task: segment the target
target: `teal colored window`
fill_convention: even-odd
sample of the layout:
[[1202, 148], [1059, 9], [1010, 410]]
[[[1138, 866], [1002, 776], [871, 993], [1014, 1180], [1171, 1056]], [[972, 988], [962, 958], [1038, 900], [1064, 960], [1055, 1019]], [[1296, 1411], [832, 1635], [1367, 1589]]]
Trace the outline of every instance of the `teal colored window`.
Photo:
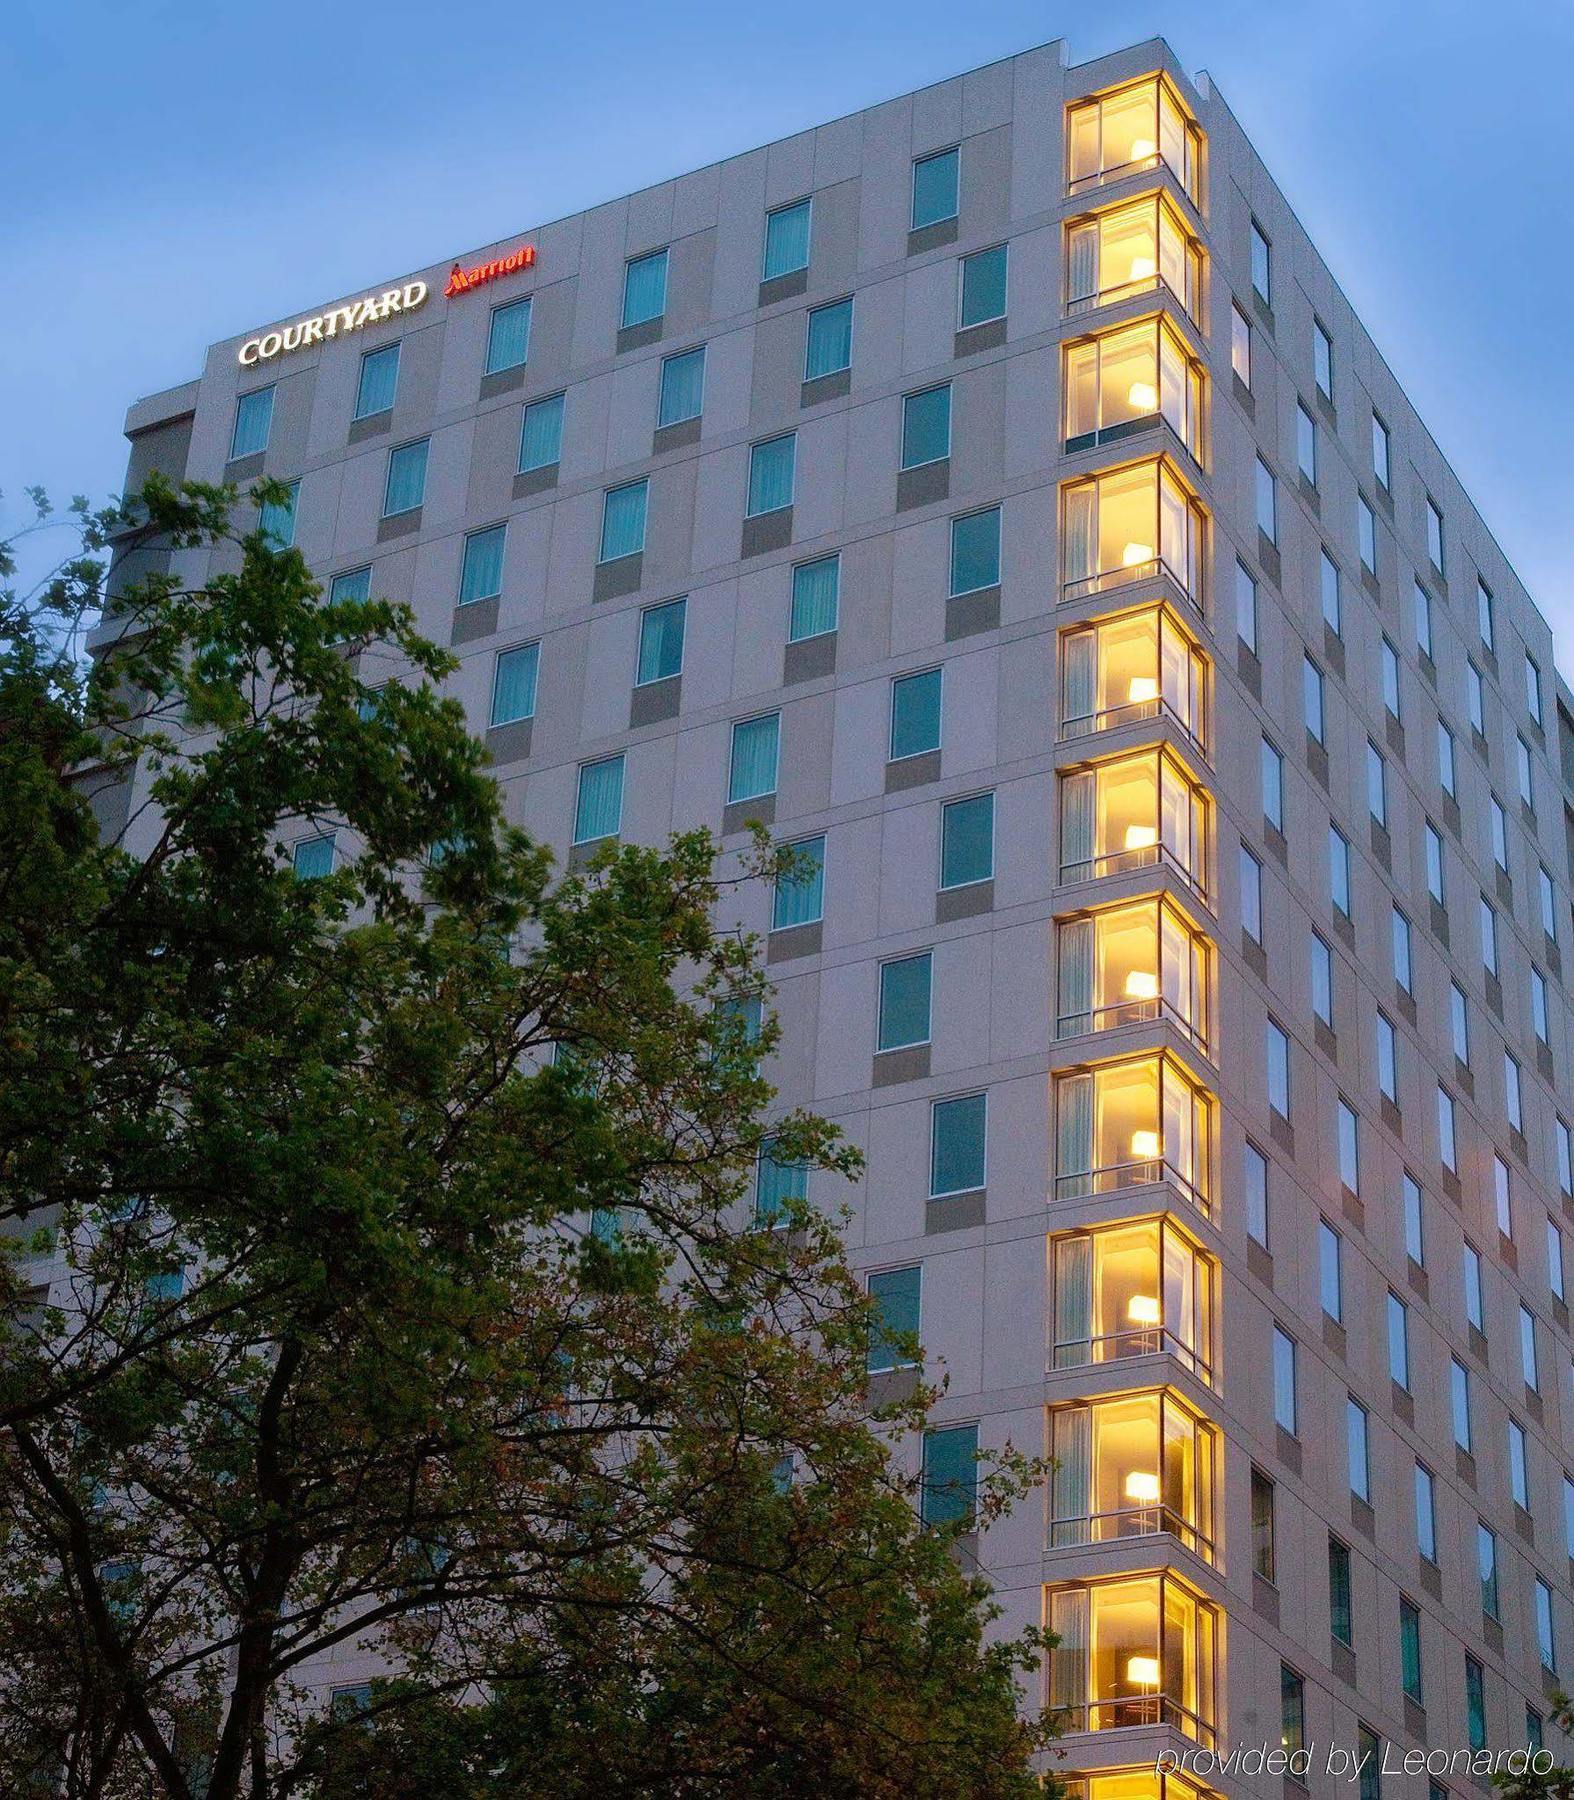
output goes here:
[[987, 1097], [982, 1093], [933, 1102], [931, 1118], [931, 1197], [938, 1197], [981, 1190], [986, 1186], [986, 1156], [985, 1152]]
[[1472, 1750], [1485, 1750], [1487, 1746], [1487, 1731], [1485, 1709], [1484, 1672], [1478, 1661], [1468, 1655], [1465, 1659], [1465, 1679], [1467, 1710], [1467, 1732], [1469, 1745]]
[[599, 561], [606, 562], [642, 552], [644, 546], [648, 490], [648, 482], [641, 480], [605, 492]]
[[260, 453], [266, 449], [269, 441], [275, 394], [275, 388], [271, 385], [238, 396], [229, 455], [231, 460]]
[[945, 459], [950, 453], [951, 417], [951, 384], [942, 385], [904, 396], [903, 402], [901, 468], [906, 469]]
[[465, 539], [458, 604], [464, 605], [500, 595], [502, 586], [506, 526], [500, 525], [486, 530], [469, 534]]
[[880, 968], [877, 1048], [880, 1052], [924, 1044], [929, 1041], [931, 1025], [932, 954], [925, 953], [884, 963]]
[[677, 676], [682, 670], [686, 620], [686, 600], [681, 598], [661, 605], [645, 609], [641, 616], [636, 685], [643, 685]]
[[958, 213], [959, 171], [959, 150], [955, 147], [917, 160], [913, 165], [910, 225], [915, 230], [956, 217]]
[[917, 674], [898, 678], [892, 681], [889, 756], [892, 761], [937, 750], [941, 743], [941, 670], [931, 669]]
[[665, 310], [668, 258], [668, 251], [663, 249], [626, 262], [621, 324], [626, 328], [660, 318]]
[[532, 312], [532, 300], [526, 297], [495, 308], [491, 312], [485, 372], [491, 374], [521, 366], [527, 363]]
[[788, 875], [777, 880], [774, 887], [772, 930], [779, 930], [819, 921], [823, 915], [825, 838], [820, 836], [791, 844], [796, 866]]
[[993, 875], [994, 793], [985, 793], [947, 803], [941, 809], [941, 889], [947, 889], [991, 879]]
[[767, 280], [808, 268], [811, 219], [811, 201], [805, 199], [791, 205], [774, 210], [767, 215], [763, 270], [763, 278]]
[[298, 880], [318, 879], [331, 874], [333, 869], [335, 842], [333, 835], [329, 834], [303, 840], [295, 844], [293, 852], [293, 873]]
[[684, 353], [664, 359], [662, 364], [658, 410], [658, 427], [665, 427], [699, 417], [702, 410], [705, 363], [705, 347], [701, 346]]
[[1000, 508], [990, 508], [951, 520], [951, 549], [950, 594], [956, 596], [998, 585], [1000, 580]]
[[1305, 1749], [1305, 1717], [1304, 1684], [1302, 1678], [1286, 1665], [1281, 1664], [1281, 1748], [1291, 1753]]
[[429, 440], [424, 439], [392, 449], [389, 455], [385, 487], [383, 516], [390, 517], [419, 508], [423, 504]]
[[1353, 1616], [1351, 1586], [1351, 1558], [1348, 1546], [1330, 1535], [1328, 1547], [1328, 1565], [1331, 1633], [1334, 1639], [1348, 1647], [1353, 1646]]
[[922, 1516], [925, 1524], [933, 1526], [946, 1525], [970, 1519], [976, 1508], [978, 1432], [976, 1423], [928, 1431], [924, 1434], [923, 1451]]
[[757, 1067], [757, 1057], [753, 1048], [760, 1041], [763, 1019], [763, 1004], [759, 995], [737, 995], [718, 1001], [716, 1008], [717, 1022], [723, 1036], [716, 1053], [716, 1061], [753, 1073]]
[[728, 804], [773, 794], [777, 784], [780, 714], [771, 714], [735, 723], [732, 732], [728, 795]]
[[556, 465], [560, 459], [564, 400], [563, 395], [558, 394], [533, 403], [523, 408], [518, 465], [518, 472], [523, 473]]
[[396, 343], [362, 354], [354, 418], [361, 419], [375, 415], [393, 408], [396, 394], [399, 368], [400, 346]]
[[330, 1717], [337, 1722], [342, 1722], [368, 1710], [371, 1704], [371, 1683], [359, 1683], [333, 1687], [330, 1697]]
[[838, 629], [839, 603], [839, 555], [834, 554], [794, 568], [789, 633], [789, 640], [794, 642], [834, 632]]
[[496, 658], [489, 724], [494, 727], [532, 718], [535, 710], [539, 657], [539, 644], [531, 644], [500, 652]]
[[287, 499], [282, 503], [269, 503], [260, 508], [259, 529], [277, 550], [287, 549], [293, 545], [295, 536], [299, 481], [288, 484]]
[[805, 1204], [808, 1196], [808, 1169], [805, 1163], [777, 1158], [775, 1139], [769, 1139], [761, 1147], [756, 1173], [755, 1217], [758, 1224], [773, 1227], [788, 1214], [790, 1203]]
[[874, 1273], [869, 1277], [868, 1291], [878, 1310], [878, 1317], [871, 1328], [867, 1365], [870, 1372], [878, 1373], [913, 1365], [912, 1349], [892, 1341], [899, 1337], [917, 1338], [920, 1330], [921, 1266], [913, 1266]]
[[355, 570], [344, 572], [334, 576], [330, 585], [329, 604], [368, 602], [370, 596], [371, 568], [367, 566]]
[[1007, 310], [1007, 245], [1001, 244], [966, 257], [962, 260], [960, 319], [962, 328], [1005, 317]]
[[811, 310], [808, 315], [804, 380], [811, 381], [850, 368], [853, 321], [853, 299], [849, 297]]
[[748, 488], [747, 514], [751, 517], [790, 507], [794, 502], [796, 440], [794, 432], [751, 446]]
[[581, 844], [616, 835], [620, 831], [624, 772], [624, 757], [620, 755], [580, 766], [573, 843]]

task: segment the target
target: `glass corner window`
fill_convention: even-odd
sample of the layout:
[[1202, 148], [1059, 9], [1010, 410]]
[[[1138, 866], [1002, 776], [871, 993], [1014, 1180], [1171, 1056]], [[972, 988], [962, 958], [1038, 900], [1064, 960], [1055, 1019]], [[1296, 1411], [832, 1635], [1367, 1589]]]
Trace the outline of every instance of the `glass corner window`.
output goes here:
[[1193, 318], [1200, 306], [1203, 259], [1202, 247], [1175, 207], [1160, 192], [1066, 224], [1066, 310], [1072, 316], [1146, 293], [1167, 292]]
[[1160, 457], [1065, 484], [1062, 489], [1061, 580], [1064, 601], [1104, 592], [1135, 581], [1163, 575], [1190, 601], [1202, 607], [1204, 511], [1167, 459]]
[[1156, 74], [1070, 106], [1067, 119], [1067, 190], [1072, 194], [1164, 166], [1195, 204], [1199, 196], [1203, 135], [1167, 77]]

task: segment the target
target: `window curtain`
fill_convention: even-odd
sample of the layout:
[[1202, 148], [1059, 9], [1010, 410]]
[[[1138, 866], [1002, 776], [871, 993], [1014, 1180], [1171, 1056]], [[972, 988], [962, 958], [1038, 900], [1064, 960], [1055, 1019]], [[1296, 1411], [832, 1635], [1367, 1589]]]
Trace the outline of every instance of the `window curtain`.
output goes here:
[[1063, 686], [1063, 722], [1067, 728], [1076, 725], [1090, 730], [1097, 711], [1097, 640], [1094, 631], [1076, 633], [1064, 641]]
[[1094, 1080], [1089, 1073], [1063, 1078], [1058, 1085], [1057, 1098], [1058, 1103], [1055, 1190], [1057, 1198], [1081, 1197], [1091, 1192], [1090, 1172], [1092, 1167], [1094, 1127]]
[[490, 725], [497, 726], [532, 717], [534, 713], [539, 647], [531, 645], [502, 653], [497, 658]]
[[836, 631], [838, 626], [839, 581], [839, 556], [831, 556], [809, 564], [800, 565], [794, 570], [790, 633], [790, 640], [796, 641]]
[[1077, 1709], [1078, 1715], [1087, 1706], [1089, 1683], [1089, 1596], [1086, 1589], [1056, 1591], [1051, 1597], [1050, 1629], [1058, 1641], [1050, 1656], [1050, 1703], [1053, 1707]]
[[702, 410], [705, 352], [702, 348], [668, 359], [662, 365], [658, 426], [663, 427], [699, 417]]
[[1052, 1479], [1051, 1548], [1087, 1542], [1090, 1538], [1091, 1444], [1091, 1411], [1086, 1406], [1057, 1411], [1054, 1416], [1054, 1455], [1056, 1463]]
[[598, 763], [583, 766], [580, 771], [578, 800], [574, 842], [581, 843], [617, 834], [620, 828], [624, 762], [621, 755]]
[[464, 605], [501, 594], [502, 582], [505, 527], [497, 527], [486, 531], [473, 534], [465, 540], [461, 581], [458, 603]]
[[1093, 920], [1077, 920], [1062, 926], [1060, 932], [1059, 987], [1059, 1030], [1064, 1035], [1077, 1035], [1092, 1029], [1094, 926]]
[[495, 309], [491, 315], [486, 373], [493, 373], [523, 365], [527, 360], [532, 301], [526, 298]]
[[795, 434], [787, 435], [752, 447], [750, 459], [748, 513], [751, 517], [792, 506], [794, 496]]
[[1094, 858], [1095, 776], [1089, 771], [1067, 776], [1061, 783], [1062, 831], [1062, 875], [1067, 880], [1087, 879], [1092, 875]]
[[418, 443], [402, 446], [390, 453], [386, 483], [384, 516], [392, 516], [422, 506], [428, 445], [424, 440]]
[[606, 562], [641, 552], [644, 544], [647, 492], [647, 482], [641, 481], [607, 492], [604, 497], [603, 522], [600, 560]]
[[665, 309], [668, 253], [665, 249], [628, 263], [625, 269], [624, 300], [621, 324], [625, 328], [661, 317]]
[[1056, 1246], [1054, 1313], [1054, 1362], [1056, 1367], [1078, 1366], [1090, 1361], [1092, 1330], [1092, 1242], [1087, 1236], [1061, 1240]]
[[770, 715], [738, 723], [733, 731], [728, 802], [732, 803], [774, 793], [776, 787], [779, 737], [779, 714]]
[[805, 380], [810, 381], [850, 368], [853, 304], [850, 299], [813, 310], [809, 316], [806, 351]]
[[1065, 503], [1062, 577], [1065, 585], [1084, 581], [1098, 572], [1094, 566], [1095, 555], [1097, 506], [1095, 487], [1090, 483], [1069, 491]]
[[1091, 298], [1098, 290], [1098, 228], [1096, 224], [1088, 224], [1075, 228], [1070, 235], [1069, 254], [1068, 299], [1073, 303]]
[[526, 407], [523, 416], [518, 467], [520, 474], [556, 464], [560, 458], [563, 411], [563, 396], [557, 395]]
[[806, 200], [790, 207], [780, 209], [768, 215], [763, 277], [767, 281], [808, 267], [809, 258], [811, 203]]

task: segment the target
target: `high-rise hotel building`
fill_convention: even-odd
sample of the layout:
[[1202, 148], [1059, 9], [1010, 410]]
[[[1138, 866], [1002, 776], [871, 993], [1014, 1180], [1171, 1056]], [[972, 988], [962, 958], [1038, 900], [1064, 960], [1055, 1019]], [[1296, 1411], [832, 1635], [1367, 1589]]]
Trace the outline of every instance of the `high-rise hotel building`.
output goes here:
[[[387, 594], [463, 658], [454, 686], [490, 747], [510, 817], [570, 861], [609, 837], [646, 843], [703, 823], [738, 850], [749, 818], [808, 852], [800, 880], [748, 896], [785, 1027], [771, 1073], [786, 1100], [828, 1113], [867, 1154], [849, 1236], [871, 1287], [950, 1380], [920, 1455], [937, 1518], [966, 1505], [975, 1447], [1043, 1448], [1058, 1460], [1041, 1500], [969, 1541], [1015, 1626], [1053, 1628], [1043, 1695], [1071, 1709], [1065, 1758], [1097, 1800], [1144, 1800], [1164, 1750], [1194, 1765], [1165, 1791], [1297, 1792], [1278, 1771], [1198, 1774], [1197, 1751], [1307, 1746], [1312, 1791], [1334, 1793], [1328, 1751], [1452, 1752], [1534, 1743], [1558, 1674], [1574, 1672], [1574, 1445], [1565, 1235], [1573, 1219], [1569, 880], [1574, 724], [1547, 627], [1219, 94], [1155, 40], [1083, 65], [1048, 45], [557, 222], [213, 346], [200, 378], [130, 409], [131, 476], [287, 480], [294, 500], [270, 522], [336, 593]], [[767, 1209], [797, 1172], [765, 1163], [758, 1198]], [[1369, 1762], [1360, 1791], [1423, 1789]], [[320, 835], [295, 846], [303, 872], [335, 855]], [[913, 1379], [876, 1348], [877, 1387]], [[367, 680], [401, 677], [368, 652]]]

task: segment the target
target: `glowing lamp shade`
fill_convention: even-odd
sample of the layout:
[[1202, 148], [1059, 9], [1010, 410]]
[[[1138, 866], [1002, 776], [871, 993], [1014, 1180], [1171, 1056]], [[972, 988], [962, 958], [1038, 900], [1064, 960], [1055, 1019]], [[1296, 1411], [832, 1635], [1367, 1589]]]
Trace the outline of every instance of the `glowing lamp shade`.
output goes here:
[[1157, 678], [1148, 676], [1136, 676], [1131, 678], [1127, 697], [1131, 703], [1146, 703], [1156, 701], [1159, 697], [1159, 684]]
[[1158, 1157], [1160, 1150], [1160, 1137], [1157, 1131], [1144, 1129], [1133, 1132], [1131, 1143], [1131, 1153], [1135, 1159], [1153, 1159]]
[[1140, 1326], [1157, 1326], [1161, 1320], [1160, 1302], [1156, 1296], [1136, 1295], [1130, 1298], [1127, 1308], [1127, 1315], [1131, 1323]]
[[1157, 1657], [1143, 1656], [1134, 1656], [1129, 1658], [1126, 1667], [1127, 1680], [1138, 1686], [1156, 1687], [1159, 1680], [1159, 1663]]
[[1151, 257], [1139, 255], [1132, 258], [1130, 269], [1130, 279], [1134, 281], [1150, 279], [1156, 275], [1156, 261]]
[[1156, 155], [1156, 146], [1153, 141], [1145, 138], [1136, 138], [1131, 145], [1131, 161], [1141, 161]]
[[1139, 1000], [1151, 1000], [1157, 998], [1159, 987], [1157, 975], [1150, 971], [1135, 970], [1128, 973], [1125, 984], [1125, 993], [1128, 998]]
[[1154, 847], [1159, 840], [1156, 826], [1144, 824], [1127, 825], [1124, 836], [1124, 848], [1129, 851]]
[[1153, 547], [1149, 544], [1132, 541], [1125, 545], [1122, 554], [1123, 566], [1133, 567], [1153, 560]]
[[1157, 410], [1158, 400], [1157, 390], [1151, 383], [1137, 381], [1132, 383], [1128, 391], [1128, 402], [1138, 413], [1149, 413]]
[[1160, 1496], [1160, 1485], [1158, 1475], [1149, 1471], [1132, 1471], [1127, 1476], [1124, 1484], [1126, 1497], [1135, 1502], [1144, 1504], [1157, 1502]]

